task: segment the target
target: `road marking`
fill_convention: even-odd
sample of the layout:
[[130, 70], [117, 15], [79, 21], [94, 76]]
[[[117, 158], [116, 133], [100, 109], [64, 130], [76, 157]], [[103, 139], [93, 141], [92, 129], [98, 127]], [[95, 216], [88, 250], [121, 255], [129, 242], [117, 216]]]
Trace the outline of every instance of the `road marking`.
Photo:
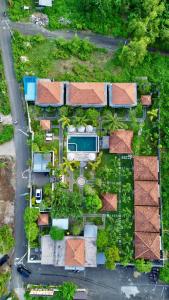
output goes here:
[[31, 170], [27, 169], [23, 171], [22, 174], [22, 178], [24, 179], [28, 179], [28, 176], [25, 176], [25, 174], [27, 171], [29, 176], [29, 171]]
[[20, 194], [20, 196], [26, 196], [30, 194], [28, 193], [22, 193], [24, 194]]
[[29, 137], [29, 135], [22, 130], [20, 129], [17, 130], [19, 131], [25, 135], [25, 136]]

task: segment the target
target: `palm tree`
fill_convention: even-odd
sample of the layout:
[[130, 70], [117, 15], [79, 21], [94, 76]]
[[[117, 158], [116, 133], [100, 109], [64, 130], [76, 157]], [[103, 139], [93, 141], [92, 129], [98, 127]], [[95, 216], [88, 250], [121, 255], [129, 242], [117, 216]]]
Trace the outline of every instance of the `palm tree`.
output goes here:
[[81, 116], [75, 115], [73, 118], [73, 124], [76, 126], [86, 126], [87, 124], [87, 117], [85, 115]]
[[64, 161], [61, 165], [61, 169], [65, 175], [66, 173], [67, 175], [68, 171], [72, 171], [73, 172], [75, 168], [79, 167], [80, 166], [80, 162], [78, 161], [70, 161], [65, 158], [63, 158]]
[[71, 121], [70, 120], [68, 117], [64, 116], [62, 117], [58, 120], [58, 121], [62, 123], [62, 127], [63, 129], [68, 126], [69, 126]]
[[109, 131], [114, 131], [118, 129], [124, 128], [126, 127], [125, 124], [120, 121], [116, 114], [113, 115], [112, 112], [107, 110], [107, 111], [104, 112], [103, 117], [102, 123], [104, 128], [108, 130]]
[[101, 164], [103, 152], [100, 152], [97, 157], [96, 159], [97, 160], [93, 162], [89, 162], [90, 168], [91, 166], [92, 171], [95, 171], [99, 166]]

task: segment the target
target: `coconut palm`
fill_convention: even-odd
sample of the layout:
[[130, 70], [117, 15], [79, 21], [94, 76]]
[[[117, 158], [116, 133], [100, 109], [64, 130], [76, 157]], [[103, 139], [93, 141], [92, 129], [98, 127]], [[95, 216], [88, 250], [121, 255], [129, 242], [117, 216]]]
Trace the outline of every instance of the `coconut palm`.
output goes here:
[[107, 110], [107, 111], [104, 112], [102, 119], [102, 123], [103, 127], [109, 131], [114, 131], [121, 128], [125, 128], [126, 127], [125, 124], [120, 121], [116, 114], [113, 115], [112, 112]]
[[62, 123], [62, 127], [63, 129], [68, 126], [69, 126], [71, 121], [70, 120], [68, 117], [64, 116], [62, 117], [58, 120], [58, 121]]
[[87, 124], [87, 117], [85, 115], [81, 116], [75, 115], [73, 118], [73, 124], [76, 126], [86, 126]]

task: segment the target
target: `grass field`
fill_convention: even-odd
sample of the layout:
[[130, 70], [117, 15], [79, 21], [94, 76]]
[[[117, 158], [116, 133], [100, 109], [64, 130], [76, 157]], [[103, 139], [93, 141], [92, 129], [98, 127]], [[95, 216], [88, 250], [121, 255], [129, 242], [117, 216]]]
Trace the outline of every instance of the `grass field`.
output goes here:
[[5, 114], [3, 115], [8, 115], [10, 112], [10, 107], [8, 95], [7, 87], [5, 79], [4, 71], [2, 62], [1, 53], [0, 54], [0, 113]]

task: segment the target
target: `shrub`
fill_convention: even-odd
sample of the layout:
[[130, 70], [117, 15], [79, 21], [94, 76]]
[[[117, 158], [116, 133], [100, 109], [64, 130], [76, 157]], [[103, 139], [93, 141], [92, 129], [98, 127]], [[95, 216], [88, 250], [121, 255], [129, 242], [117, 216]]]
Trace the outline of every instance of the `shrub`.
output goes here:
[[115, 245], [114, 247], [108, 248], [105, 250], [106, 264], [106, 268], [112, 270], [116, 269], [115, 268], [115, 262], [119, 261], [120, 260], [119, 251], [117, 247]]
[[64, 230], [57, 227], [52, 227], [50, 230], [50, 235], [53, 240], [63, 240], [64, 236]]
[[0, 276], [0, 297], [1, 297], [7, 294], [8, 292], [7, 285], [10, 277], [10, 273], [8, 272], [4, 273], [1, 273]]
[[166, 283], [169, 283], [169, 263], [166, 263], [163, 268], [160, 269], [160, 280], [161, 280]]
[[73, 282], [64, 282], [59, 288], [59, 290], [57, 294], [58, 295], [58, 299], [67, 300], [73, 300], [73, 298], [75, 294], [77, 287]]
[[98, 231], [97, 242], [97, 247], [98, 251], [102, 252], [103, 251], [107, 248], [109, 241], [109, 239], [106, 231], [104, 230], [100, 230]]
[[137, 261], [136, 259], [135, 266], [138, 272], [144, 273], [144, 272], [146, 273], [151, 271], [152, 267], [152, 263], [149, 261], [144, 261], [144, 259], [138, 259]]
[[0, 252], [1, 254], [5, 254], [9, 252], [14, 246], [14, 240], [12, 232], [12, 229], [7, 225], [2, 225], [4, 226], [0, 227]]

